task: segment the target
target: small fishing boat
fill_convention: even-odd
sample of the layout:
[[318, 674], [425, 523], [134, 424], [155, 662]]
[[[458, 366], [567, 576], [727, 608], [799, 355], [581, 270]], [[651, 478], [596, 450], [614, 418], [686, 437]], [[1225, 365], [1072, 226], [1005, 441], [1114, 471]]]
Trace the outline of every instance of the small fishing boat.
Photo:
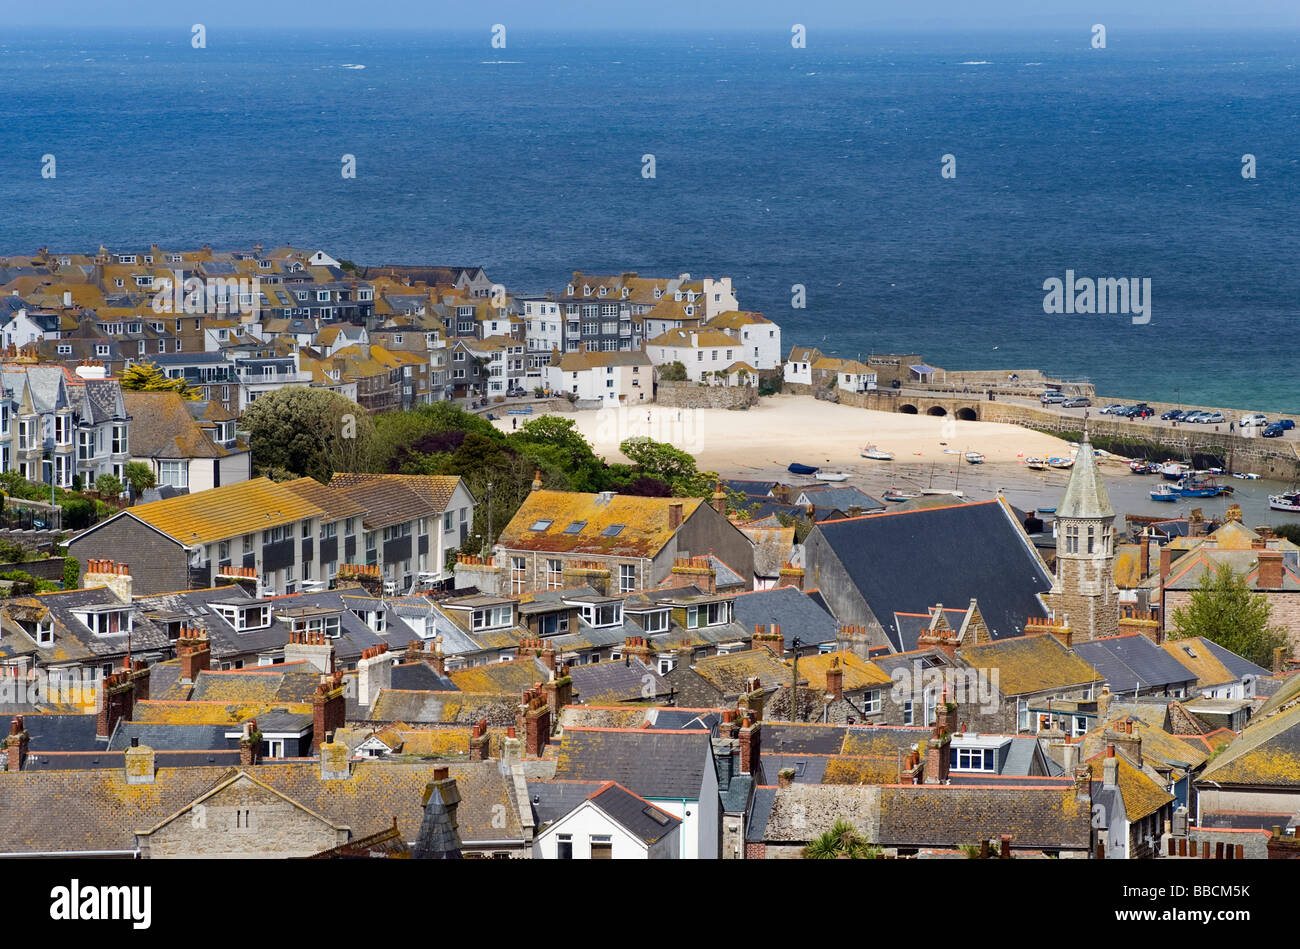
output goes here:
[[1259, 480], [1260, 475], [1256, 473], [1250, 473], [1234, 472], [1233, 477], [1238, 479], [1253, 480]]
[[894, 457], [893, 453], [881, 450], [874, 445], [869, 445], [861, 450], [860, 456], [867, 459], [885, 461], [892, 461]]
[[970, 451], [965, 453], [965, 460], [970, 464], [974, 465], [983, 464], [985, 461], [985, 455], [978, 452]]
[[1189, 465], [1179, 462], [1168, 462], [1158, 468], [1164, 480], [1177, 481], [1181, 480], [1189, 473], [1191, 469]]
[[1269, 507], [1274, 510], [1293, 512], [1300, 512], [1300, 492], [1295, 492], [1279, 495], [1269, 495]]
[[959, 490], [937, 489], [922, 489], [921, 494], [927, 496], [949, 496], [959, 498], [963, 498], [964, 494]]
[[1055, 457], [1047, 459], [1047, 463], [1050, 467], [1058, 469], [1068, 469], [1072, 468], [1075, 462], [1074, 458]]
[[1186, 478], [1179, 482], [1172, 490], [1177, 496], [1187, 498], [1209, 498], [1232, 494], [1234, 490], [1231, 486], [1219, 485], [1212, 476], [1204, 479]]
[[1037, 513], [1041, 514], [1045, 514], [1054, 515], [1057, 509], [1054, 507], [1041, 507], [1037, 509]]
[[790, 473], [802, 475], [813, 475], [819, 471], [819, 467], [796, 463], [791, 463], [787, 469]]
[[920, 496], [917, 494], [903, 491], [895, 486], [891, 486], [884, 492], [883, 496], [884, 500], [891, 502], [902, 502]]
[[1176, 493], [1172, 487], [1166, 484], [1161, 484], [1150, 492], [1151, 500], [1161, 502], [1174, 502], [1178, 500], [1180, 496]]
[[1048, 466], [1046, 460], [1040, 458], [1032, 457], [1025, 460], [1025, 466], [1032, 470], [1045, 470]]
[[822, 473], [818, 475], [819, 480], [829, 482], [842, 482], [848, 480], [849, 474], [841, 472], [835, 472], [833, 473]]
[[1129, 463], [1129, 468], [1134, 474], [1145, 475], [1155, 473], [1159, 467], [1143, 460], [1136, 460]]

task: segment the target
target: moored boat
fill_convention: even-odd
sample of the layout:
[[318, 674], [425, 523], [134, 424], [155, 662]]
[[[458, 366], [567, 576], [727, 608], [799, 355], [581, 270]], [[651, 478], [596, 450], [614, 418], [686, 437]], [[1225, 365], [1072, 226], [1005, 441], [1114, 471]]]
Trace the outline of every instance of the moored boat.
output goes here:
[[1032, 470], [1044, 470], [1048, 467], [1047, 463], [1044, 459], [1033, 457], [1025, 459], [1025, 466]]
[[822, 473], [818, 475], [819, 480], [830, 482], [842, 482], [848, 480], [849, 474], [842, 472], [835, 472], [833, 473]]
[[1213, 477], [1203, 479], [1185, 478], [1170, 490], [1177, 496], [1187, 498], [1208, 498], [1232, 494], [1234, 490], [1231, 486], [1219, 485]]
[[790, 473], [804, 475], [812, 475], [819, 471], [819, 467], [796, 463], [791, 463], [787, 469]]
[[1179, 462], [1168, 462], [1159, 467], [1160, 474], [1167, 480], [1174, 481], [1179, 481], [1189, 473], [1191, 469], [1189, 465]]
[[1251, 472], [1250, 473], [1234, 472], [1233, 475], [1234, 478], [1249, 480], [1259, 480], [1260, 476], [1259, 474]]
[[1161, 502], [1176, 502], [1180, 497], [1170, 485], [1162, 484], [1150, 491], [1150, 496], [1151, 500]]
[[1274, 510], [1294, 512], [1300, 512], [1300, 492], [1295, 492], [1279, 495], [1269, 495], [1269, 507]]
[[985, 455], [981, 453], [972, 451], [965, 453], [965, 459], [968, 463], [973, 465], [985, 463]]
[[873, 460], [892, 461], [894, 457], [893, 453], [881, 450], [874, 445], [869, 445], [861, 450], [860, 455], [861, 457]]
[[890, 486], [883, 494], [884, 500], [892, 502], [902, 502], [920, 496], [916, 493], [908, 492], [903, 491], [895, 486]]
[[1072, 468], [1075, 462], [1074, 458], [1055, 457], [1047, 459], [1047, 463], [1050, 467], [1060, 469], [1067, 469]]

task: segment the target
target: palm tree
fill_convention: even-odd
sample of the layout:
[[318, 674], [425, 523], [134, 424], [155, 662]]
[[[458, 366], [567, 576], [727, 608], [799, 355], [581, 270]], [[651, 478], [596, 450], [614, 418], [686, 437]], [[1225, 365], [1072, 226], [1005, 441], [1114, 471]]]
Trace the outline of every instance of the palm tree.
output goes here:
[[880, 854], [879, 848], [871, 846], [857, 831], [853, 825], [842, 819], [838, 819], [829, 831], [812, 840], [804, 849], [803, 855], [807, 859], [877, 859]]
[[145, 490], [155, 486], [156, 478], [150, 466], [142, 462], [134, 461], [127, 463], [124, 470], [124, 477], [131, 490], [132, 502]]

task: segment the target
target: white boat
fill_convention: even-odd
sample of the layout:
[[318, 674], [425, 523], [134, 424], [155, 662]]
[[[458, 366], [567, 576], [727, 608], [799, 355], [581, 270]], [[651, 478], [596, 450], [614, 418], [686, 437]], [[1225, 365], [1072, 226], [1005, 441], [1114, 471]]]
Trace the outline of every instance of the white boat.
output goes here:
[[1048, 466], [1046, 460], [1039, 458], [1032, 457], [1025, 460], [1025, 466], [1032, 470], [1045, 470]]
[[1168, 462], [1160, 467], [1159, 472], [1166, 480], [1176, 481], [1180, 480], [1192, 470], [1189, 465], [1179, 462]]
[[965, 459], [968, 463], [973, 465], [982, 464], [985, 462], [985, 455], [981, 453], [972, 451], [965, 453]]
[[849, 474], [841, 472], [835, 472], [833, 473], [822, 473], [818, 475], [818, 480], [829, 482], [842, 482], [848, 480]]
[[1269, 495], [1269, 507], [1274, 510], [1293, 512], [1300, 512], [1300, 493], [1291, 493], [1282, 495]]
[[1060, 469], [1067, 469], [1072, 468], [1075, 462], [1074, 458], [1055, 457], [1047, 459], [1047, 463], [1050, 467]]
[[869, 445], [861, 450], [860, 456], [868, 459], [884, 461], [892, 461], [894, 457], [893, 453], [881, 450], [873, 445]]
[[1233, 475], [1234, 478], [1250, 480], [1259, 480], [1260, 476], [1256, 473], [1250, 473], [1234, 472]]
[[964, 495], [960, 490], [938, 489], [922, 489], [920, 493], [926, 496], [949, 496], [963, 499]]

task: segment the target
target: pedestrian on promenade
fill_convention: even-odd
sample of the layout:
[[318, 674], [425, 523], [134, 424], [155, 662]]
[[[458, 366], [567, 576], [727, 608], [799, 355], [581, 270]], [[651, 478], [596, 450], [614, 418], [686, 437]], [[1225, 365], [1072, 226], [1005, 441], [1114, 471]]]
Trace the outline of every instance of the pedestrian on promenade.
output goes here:
[[517, 429], [517, 421], [518, 421], [517, 417], [512, 417], [512, 429], [518, 430]]
[[1235, 422], [1231, 422], [1229, 423], [1230, 427], [1230, 433], [1236, 432], [1235, 431]]

